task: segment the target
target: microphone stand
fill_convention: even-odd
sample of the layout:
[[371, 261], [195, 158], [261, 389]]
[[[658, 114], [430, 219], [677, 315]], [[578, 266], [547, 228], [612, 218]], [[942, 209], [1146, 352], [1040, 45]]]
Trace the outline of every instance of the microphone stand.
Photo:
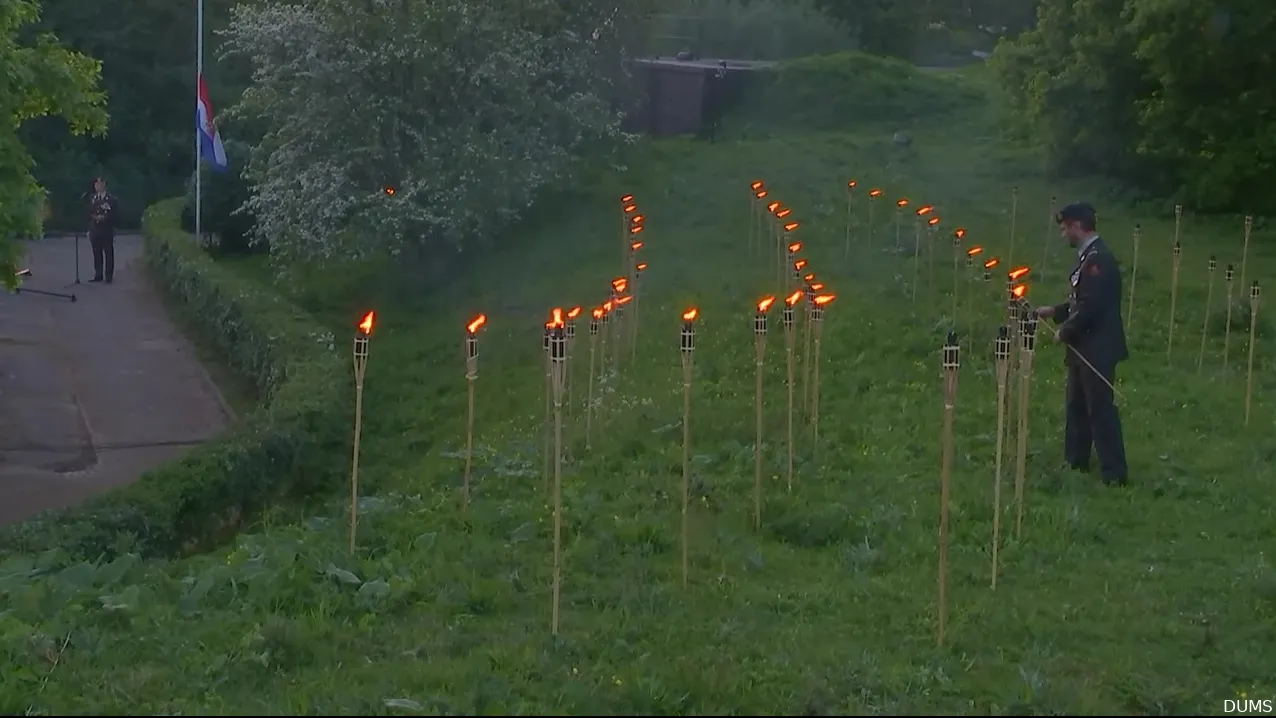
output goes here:
[[[76, 294], [70, 294], [43, 290], [27, 289], [20, 286], [14, 290], [14, 294], [23, 294], [23, 293], [40, 295], [66, 299], [73, 303], [77, 301]], [[30, 269], [24, 269], [17, 272], [16, 276], [21, 279], [33, 276]]]
[[[80, 238], [81, 232], [77, 230], [74, 234], [74, 283], [65, 286], [68, 287], [81, 284], [80, 273]], [[88, 198], [89, 192], [84, 192], [78, 200], [82, 203]], [[86, 232], [88, 231], [86, 223]]]

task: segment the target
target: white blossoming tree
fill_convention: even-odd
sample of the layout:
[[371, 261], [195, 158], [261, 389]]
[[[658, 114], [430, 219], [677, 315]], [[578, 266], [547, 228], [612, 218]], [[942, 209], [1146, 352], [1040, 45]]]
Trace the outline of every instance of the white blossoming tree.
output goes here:
[[429, 0], [302, 0], [295, 2], [238, 5], [226, 37], [226, 54], [248, 58], [254, 67], [253, 83], [232, 113], [266, 129], [265, 137], [254, 149], [247, 174], [255, 192], [247, 205], [257, 219], [256, 237], [269, 240], [275, 257], [285, 262], [356, 258], [374, 253], [458, 251], [466, 241], [489, 237], [520, 215], [541, 191], [569, 174], [575, 157], [610, 146], [622, 138], [615, 87], [630, 39], [649, 16], [646, 0]]

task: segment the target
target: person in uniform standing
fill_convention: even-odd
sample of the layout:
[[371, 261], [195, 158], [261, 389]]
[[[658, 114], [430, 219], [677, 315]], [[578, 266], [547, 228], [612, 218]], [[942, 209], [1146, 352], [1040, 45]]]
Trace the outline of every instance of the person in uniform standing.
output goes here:
[[1117, 364], [1129, 357], [1121, 312], [1121, 280], [1117, 260], [1097, 233], [1096, 211], [1088, 203], [1075, 203], [1062, 208], [1055, 217], [1064, 239], [1077, 253], [1076, 263], [1070, 275], [1071, 293], [1067, 303], [1037, 308], [1038, 317], [1053, 320], [1060, 326], [1054, 340], [1066, 344], [1065, 363], [1067, 369], [1066, 398], [1065, 460], [1072, 468], [1089, 472], [1092, 445], [1097, 453], [1103, 482], [1108, 485], [1124, 486], [1129, 478], [1119, 414], [1113, 399]]
[[94, 193], [90, 199], [89, 208], [90, 221], [89, 236], [92, 252], [94, 268], [94, 277], [90, 282], [99, 282], [112, 283], [114, 270], [114, 236], [118, 205], [116, 198], [107, 191], [105, 179], [98, 177], [93, 181]]

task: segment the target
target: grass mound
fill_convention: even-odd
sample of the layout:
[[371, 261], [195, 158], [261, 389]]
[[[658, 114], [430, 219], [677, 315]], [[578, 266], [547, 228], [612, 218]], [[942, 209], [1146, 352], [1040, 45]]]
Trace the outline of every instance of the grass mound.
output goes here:
[[[1184, 220], [1177, 344], [1167, 359], [1173, 222], [1098, 199], [1105, 236], [1130, 270], [1132, 227], [1144, 227], [1129, 361], [1120, 374], [1132, 487], [1106, 491], [1095, 477], [1059, 471], [1063, 378], [1057, 347], [1039, 347], [1032, 383], [1024, 533], [1006, 531], [999, 588], [989, 591], [996, 389], [990, 355], [1003, 288], [956, 274], [963, 300], [953, 312], [949, 231], [956, 227], [1010, 265], [1011, 187], [1018, 186], [1014, 262], [1033, 265], [1037, 301], [1063, 297], [1071, 261], [1048, 223], [1050, 197], [1085, 198], [1086, 187], [1051, 185], [984, 131], [921, 129], [916, 151], [896, 153], [871, 135], [825, 133], [713, 144], [681, 141], [638, 145], [625, 173], [600, 177], [565, 212], [548, 212], [482, 265], [462, 272], [433, 299], [381, 306], [368, 369], [359, 551], [346, 553], [344, 503], [296, 524], [265, 523], [226, 552], [160, 566], [130, 560], [51, 571], [40, 556], [0, 566], [0, 713], [826, 715], [885, 714], [1202, 714], [1239, 693], [1271, 695], [1276, 646], [1276, 572], [1260, 548], [1271, 541], [1276, 382], [1270, 376], [1271, 333], [1260, 323], [1254, 413], [1242, 426], [1244, 330], [1232, 330], [1228, 370], [1214, 321], [1199, 374], [1195, 354], [1207, 301], [1207, 255], [1240, 265], [1240, 224]], [[824, 325], [819, 446], [798, 393], [795, 484], [787, 488], [783, 339], [775, 313], [764, 368], [766, 433], [762, 530], [752, 530], [754, 379], [752, 307], [761, 295], [781, 293], [771, 253], [749, 253], [748, 184], [759, 177], [797, 214], [811, 269], [839, 295]], [[576, 342], [565, 463], [563, 629], [557, 641], [549, 636], [552, 516], [542, 473], [544, 380], [541, 327], [549, 307], [600, 302], [622, 263], [618, 198], [633, 192], [647, 218], [636, 344], [594, 387], [590, 448], [583, 434], [590, 343], [583, 327]], [[967, 338], [957, 399], [948, 647], [934, 648], [940, 448], [939, 347], [956, 314]], [[679, 547], [682, 411], [678, 315], [691, 305], [702, 310], [692, 396], [690, 586], [680, 588]], [[480, 341], [474, 493], [468, 515], [459, 513], [466, 402], [461, 327], [479, 311], [490, 317]], [[897, 241], [890, 209], [900, 196], [935, 205], [944, 229], [931, 242], [937, 261], [914, 264], [912, 222], [906, 216]], [[867, 205], [858, 204], [849, 258], [846, 249], [847, 179], [887, 190], [869, 232]], [[1249, 277], [1271, 277], [1271, 258], [1250, 254]], [[1221, 277], [1212, 289], [1213, 316], [1223, 304]], [[1014, 506], [1006, 500], [1002, 526], [1013, 526]]]
[[740, 102], [727, 119], [726, 126], [755, 134], [845, 130], [869, 124], [907, 125], [945, 120], [978, 108], [986, 96], [974, 71], [928, 71], [904, 62], [852, 52], [812, 56], [783, 62], [771, 69], [760, 72], [746, 84]]

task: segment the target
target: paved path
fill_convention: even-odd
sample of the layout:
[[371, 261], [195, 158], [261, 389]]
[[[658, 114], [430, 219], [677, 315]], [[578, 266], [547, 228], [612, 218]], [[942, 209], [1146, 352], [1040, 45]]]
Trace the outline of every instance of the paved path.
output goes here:
[[28, 243], [25, 289], [74, 293], [78, 301], [23, 292], [15, 294], [0, 291], [0, 524], [18, 522], [41, 510], [73, 504], [92, 494], [129, 483], [145, 471], [170, 460], [224, 429], [231, 414], [188, 342], [172, 324], [144, 270], [140, 235], [117, 237], [115, 284], [88, 284], [93, 272], [88, 241], [80, 240], [81, 285], [65, 286], [74, 281], [74, 239], [67, 237]]

